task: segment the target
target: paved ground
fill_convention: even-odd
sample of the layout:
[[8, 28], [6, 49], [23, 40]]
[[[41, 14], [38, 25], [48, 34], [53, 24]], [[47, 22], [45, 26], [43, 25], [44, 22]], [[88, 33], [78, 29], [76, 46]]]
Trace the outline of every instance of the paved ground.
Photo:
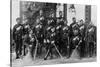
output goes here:
[[14, 53], [13, 56], [12, 67], [19, 67], [28, 66], [41, 65], [55, 64], [61, 64], [68, 63], [72, 63], [85, 62], [92, 62], [96, 61], [96, 58], [87, 58], [79, 59], [77, 55], [77, 52], [73, 53], [74, 54], [70, 57], [72, 58], [66, 59], [68, 58], [60, 58], [56, 59], [46, 60], [45, 61], [42, 59], [32, 60], [32, 59], [29, 52], [23, 59], [19, 59], [15, 60], [14, 57]]

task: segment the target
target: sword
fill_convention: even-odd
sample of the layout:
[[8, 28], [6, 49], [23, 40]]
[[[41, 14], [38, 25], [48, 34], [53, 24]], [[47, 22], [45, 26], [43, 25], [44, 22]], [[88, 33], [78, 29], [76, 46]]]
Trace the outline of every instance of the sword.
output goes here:
[[[76, 50], [79, 46], [82, 41], [81, 39], [78, 44], [73, 51], [74, 53]], [[73, 54], [72, 52], [71, 56]]]
[[34, 56], [34, 61], [36, 59], [37, 51], [38, 44], [39, 44], [36, 36], [34, 34], [36, 41], [35, 51]]

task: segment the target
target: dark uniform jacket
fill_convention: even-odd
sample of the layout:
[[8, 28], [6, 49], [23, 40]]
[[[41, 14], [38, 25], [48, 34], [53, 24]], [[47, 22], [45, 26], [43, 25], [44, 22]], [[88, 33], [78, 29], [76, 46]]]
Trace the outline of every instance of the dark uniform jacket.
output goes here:
[[16, 24], [13, 29], [13, 38], [16, 42], [17, 39], [17, 41], [22, 40], [23, 30], [23, 25], [21, 24]]
[[87, 38], [88, 42], [92, 42], [96, 41], [96, 27], [92, 25], [91, 24], [88, 28], [87, 34]]

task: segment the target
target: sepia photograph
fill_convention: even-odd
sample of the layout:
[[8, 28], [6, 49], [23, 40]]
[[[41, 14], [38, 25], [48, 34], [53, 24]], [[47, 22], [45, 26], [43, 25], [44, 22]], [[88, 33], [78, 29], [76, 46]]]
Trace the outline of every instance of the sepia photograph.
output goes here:
[[59, 3], [35, 1], [15, 0], [11, 0], [10, 3], [11, 6], [10, 7], [11, 12], [10, 15], [11, 22], [10, 23], [10, 66], [13, 67], [32, 66], [43, 65], [60, 64], [75, 63], [92, 62], [96, 62], [97, 60], [97, 5], [77, 4]]

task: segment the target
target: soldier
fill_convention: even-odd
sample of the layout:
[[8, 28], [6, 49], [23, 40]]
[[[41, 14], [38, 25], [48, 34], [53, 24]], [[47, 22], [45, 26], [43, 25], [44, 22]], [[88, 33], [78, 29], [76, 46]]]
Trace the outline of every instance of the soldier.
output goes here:
[[23, 45], [24, 57], [28, 51], [29, 41], [29, 36], [30, 26], [28, 20], [29, 19], [25, 19], [25, 22], [23, 26]]
[[58, 23], [56, 24], [61, 25], [63, 26], [65, 21], [64, 20], [63, 15], [61, 10], [59, 13], [59, 18], [58, 16], [57, 21]]
[[61, 39], [63, 44], [62, 45], [63, 49], [63, 53], [68, 56], [67, 57], [68, 59], [69, 55], [69, 26], [68, 25], [64, 25], [62, 29], [62, 34], [63, 32], [62, 37]]
[[42, 8], [39, 12], [39, 16], [40, 22], [44, 25], [42, 26], [46, 26], [45, 16], [42, 14], [44, 14]]
[[94, 52], [94, 48], [96, 44], [96, 27], [90, 23], [88, 26], [87, 33], [87, 46], [88, 52], [87, 50], [88, 53], [88, 57], [92, 57]]
[[80, 53], [80, 58], [85, 57], [86, 53], [86, 47], [85, 49], [86, 45], [85, 46], [86, 42], [85, 40], [86, 32], [86, 25], [84, 24], [82, 19], [78, 22], [80, 33], [80, 34], [82, 42], [80, 44], [80, 50], [79, 55]]
[[[45, 45], [46, 47], [47, 53], [44, 59], [45, 61], [50, 54], [51, 57], [52, 59], [52, 48], [53, 46], [51, 44], [51, 35], [52, 33], [51, 28], [54, 28], [55, 24], [54, 25], [55, 21], [54, 18], [52, 17], [54, 17], [52, 13], [52, 11], [49, 16], [49, 18], [47, 18], [47, 21], [46, 32], [45, 31], [46, 36], [44, 40]], [[54, 31], [53, 30], [53, 32], [54, 32]]]
[[56, 26], [56, 30], [57, 36], [56, 34], [57, 39], [56, 37], [56, 43], [61, 53], [63, 53], [63, 45], [62, 47], [63, 43], [62, 39], [63, 31], [62, 29], [64, 25], [64, 20], [62, 16], [62, 11], [59, 12], [59, 18], [58, 16], [56, 23], [57, 21]]
[[55, 28], [51, 26], [47, 28], [48, 33], [46, 34], [48, 35], [46, 39], [47, 51], [47, 53], [44, 59], [45, 61], [50, 54], [50, 58], [53, 58], [52, 54], [53, 56], [53, 51], [52, 51], [54, 46], [53, 45], [55, 42], [55, 34], [56, 36], [55, 32]]
[[55, 39], [56, 35], [56, 31], [55, 33], [56, 29], [55, 30], [56, 26], [55, 28], [56, 24], [56, 21], [54, 17], [54, 13], [51, 12], [51, 13], [48, 19], [47, 20], [48, 25], [46, 29], [46, 35], [47, 33], [46, 38], [46, 40], [45, 40], [47, 47], [46, 45], [47, 49], [47, 53], [44, 59], [45, 61], [50, 54], [50, 58], [53, 58], [53, 51], [52, 51], [54, 47], [60, 56], [61, 56], [61, 55], [58, 49], [57, 48], [56, 44], [55, 46], [56, 37]]
[[33, 30], [30, 30], [29, 33], [29, 40], [30, 44], [29, 42], [30, 46], [29, 44], [30, 50], [30, 51], [32, 58], [35, 57], [33, 56], [36, 44], [36, 39], [37, 41], [35, 33], [34, 34]]
[[39, 46], [38, 44], [38, 54], [41, 54], [42, 47], [41, 49], [43, 42], [44, 38], [43, 40], [43, 24], [41, 23], [39, 18], [37, 18], [36, 23], [37, 21], [37, 25], [35, 27], [35, 32], [38, 42]]
[[73, 23], [71, 23], [69, 28], [70, 32], [68, 33], [70, 33], [69, 37], [71, 38], [73, 35], [73, 30], [74, 26], [78, 26], [76, 20], [76, 18], [74, 16], [72, 19]]
[[[39, 18], [40, 22], [42, 25], [42, 39], [46, 38], [45, 37], [45, 30], [47, 23], [44, 13], [43, 9], [40, 9], [39, 14]], [[44, 45], [43, 42], [43, 40], [41, 44]], [[43, 47], [43, 46], [42, 45], [42, 47]]]
[[21, 22], [21, 18], [18, 18], [16, 19], [17, 23], [14, 27], [13, 30], [13, 38], [16, 45], [16, 59], [18, 59], [22, 54], [22, 40], [23, 30], [23, 26]]
[[74, 27], [73, 30], [73, 35], [70, 42], [70, 55], [74, 52], [76, 51], [80, 57], [80, 52], [79, 54], [80, 50], [80, 43], [82, 42], [81, 39], [79, 29], [78, 27]]
[[[69, 57], [70, 57], [73, 51], [74, 50], [78, 48], [76, 47], [79, 47], [81, 39], [80, 37], [80, 33], [79, 30], [80, 32], [79, 27], [77, 23], [75, 18], [71, 19], [73, 20], [73, 22], [70, 26], [70, 36], [69, 34], [70, 40], [70, 46], [69, 44], [70, 49], [69, 54], [70, 52]], [[78, 52], [79, 52], [79, 51], [78, 50]]]

